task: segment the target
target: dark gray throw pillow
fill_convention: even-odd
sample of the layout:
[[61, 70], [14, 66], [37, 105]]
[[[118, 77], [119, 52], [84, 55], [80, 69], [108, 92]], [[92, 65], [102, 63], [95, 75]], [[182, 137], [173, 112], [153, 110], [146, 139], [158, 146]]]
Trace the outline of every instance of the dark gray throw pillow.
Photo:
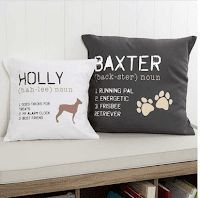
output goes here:
[[90, 83], [89, 96], [89, 105], [88, 116], [91, 124], [97, 132], [124, 132], [147, 133], [175, 134], [184, 135], [193, 135], [194, 131], [186, 114], [186, 106], [187, 84], [188, 80], [187, 76], [189, 56], [196, 40], [195, 36], [177, 39], [156, 39], [134, 38], [129, 38], [109, 36], [83, 35], [82, 39], [88, 51], [88, 58], [92, 58], [96, 57], [99, 61]]

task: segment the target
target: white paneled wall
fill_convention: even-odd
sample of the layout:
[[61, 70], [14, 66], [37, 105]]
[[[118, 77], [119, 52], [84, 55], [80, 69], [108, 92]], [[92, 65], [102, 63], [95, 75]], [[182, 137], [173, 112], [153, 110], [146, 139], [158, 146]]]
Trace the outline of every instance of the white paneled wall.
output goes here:
[[[194, 35], [197, 33], [197, 21], [196, 17], [197, 13], [197, 1], [191, 0], [124, 0], [0, 0], [0, 57], [12, 56], [17, 54], [39, 58], [58, 59], [70, 59], [87, 58], [87, 53], [81, 41], [81, 34], [86, 33], [91, 33], [101, 35], [115, 35], [135, 37], [166, 38], [183, 37], [183, 36]], [[191, 59], [189, 67], [189, 73], [188, 110], [188, 115], [193, 123], [197, 123], [197, 114], [196, 110], [197, 100], [197, 51], [195, 47], [191, 55]]]

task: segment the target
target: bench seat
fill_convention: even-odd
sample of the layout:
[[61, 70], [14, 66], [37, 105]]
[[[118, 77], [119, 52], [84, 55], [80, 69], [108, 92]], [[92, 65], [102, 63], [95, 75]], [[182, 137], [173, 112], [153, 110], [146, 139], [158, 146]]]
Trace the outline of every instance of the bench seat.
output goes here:
[[5, 184], [39, 180], [53, 178], [77, 175], [110, 171], [159, 165], [184, 162], [197, 160], [197, 136], [160, 135], [156, 134], [118, 134], [100, 133], [100, 140], [51, 140], [8, 142], [4, 142], [0, 138], [0, 184]]

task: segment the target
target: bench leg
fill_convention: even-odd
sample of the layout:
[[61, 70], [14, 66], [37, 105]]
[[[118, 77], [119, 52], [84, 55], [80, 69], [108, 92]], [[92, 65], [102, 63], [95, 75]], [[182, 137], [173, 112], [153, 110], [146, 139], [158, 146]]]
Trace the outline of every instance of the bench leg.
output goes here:
[[76, 198], [80, 198], [80, 189], [76, 189], [75, 192], [75, 196]]
[[159, 183], [158, 179], [154, 179], [154, 182], [153, 180], [155, 187], [156, 185], [156, 198], [158, 198], [158, 183]]

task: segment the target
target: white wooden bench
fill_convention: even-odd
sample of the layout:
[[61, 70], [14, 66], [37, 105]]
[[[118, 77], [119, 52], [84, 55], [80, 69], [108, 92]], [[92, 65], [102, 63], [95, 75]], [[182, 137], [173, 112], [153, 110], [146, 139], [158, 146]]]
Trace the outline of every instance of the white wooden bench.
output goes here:
[[0, 197], [4, 197], [43, 193], [72, 189], [77, 189], [95, 186], [100, 186], [142, 180], [163, 178], [173, 176], [193, 174], [197, 172], [196, 164], [197, 156], [197, 136], [186, 136], [147, 134], [100, 134], [100, 140], [63, 140], [35, 141], [13, 142], [0, 142]]

